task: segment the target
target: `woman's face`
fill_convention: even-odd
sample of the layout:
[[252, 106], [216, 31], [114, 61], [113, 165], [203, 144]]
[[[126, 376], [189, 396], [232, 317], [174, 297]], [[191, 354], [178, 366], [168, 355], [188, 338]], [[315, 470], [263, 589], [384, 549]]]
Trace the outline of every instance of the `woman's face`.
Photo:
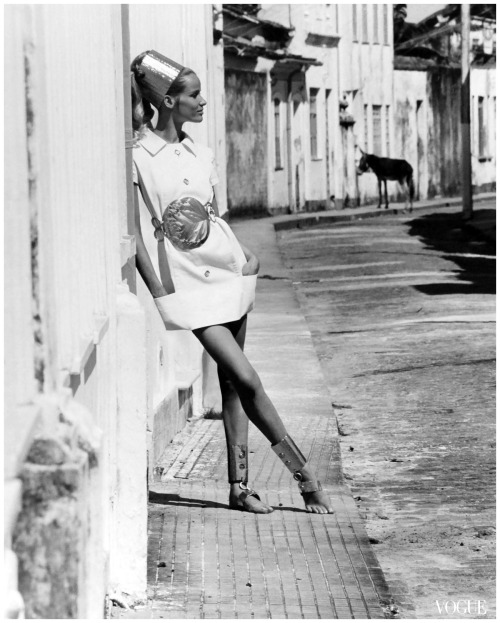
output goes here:
[[201, 84], [196, 74], [190, 74], [185, 78], [184, 85], [184, 89], [181, 94], [176, 97], [176, 103], [172, 112], [175, 120], [181, 122], [187, 122], [200, 123], [203, 119], [203, 110], [207, 103], [201, 94]]

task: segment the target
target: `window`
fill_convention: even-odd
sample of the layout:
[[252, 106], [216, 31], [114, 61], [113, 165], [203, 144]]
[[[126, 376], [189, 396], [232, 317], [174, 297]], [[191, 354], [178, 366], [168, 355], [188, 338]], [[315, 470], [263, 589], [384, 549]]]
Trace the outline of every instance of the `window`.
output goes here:
[[274, 119], [275, 141], [275, 169], [282, 169], [281, 150], [281, 128], [280, 105], [280, 100], [275, 98], [274, 103]]
[[378, 19], [379, 13], [378, 9], [379, 5], [375, 4], [372, 5], [373, 9], [373, 41], [376, 45], [377, 44], [379, 43], [379, 26]]
[[372, 108], [373, 139], [373, 154], [380, 156], [382, 153], [382, 107], [378, 105], [374, 105]]
[[368, 118], [368, 105], [365, 104], [364, 107], [364, 120], [363, 118], [364, 124], [364, 151], [368, 152], [369, 150], [369, 145]]
[[310, 140], [311, 158], [318, 158], [318, 145], [317, 122], [317, 98], [319, 90], [317, 89], [310, 89], [309, 107], [310, 111]]
[[358, 41], [358, 33], [357, 12], [357, 4], [353, 4], [352, 7], [352, 19], [353, 37], [353, 41]]
[[478, 99], [478, 154], [479, 158], [483, 158], [487, 157], [487, 141], [486, 122], [487, 116], [485, 113], [484, 97], [479, 96]]
[[362, 8], [362, 34], [363, 40], [362, 38], [363, 43], [367, 43], [369, 42], [368, 37], [368, 5], [363, 3]]
[[385, 109], [385, 136], [386, 148], [385, 153], [386, 157], [390, 157], [390, 106], [386, 104]]
[[383, 8], [383, 31], [384, 35], [383, 42], [386, 45], [390, 44], [389, 43], [389, 31], [388, 10], [388, 5], [384, 3]]

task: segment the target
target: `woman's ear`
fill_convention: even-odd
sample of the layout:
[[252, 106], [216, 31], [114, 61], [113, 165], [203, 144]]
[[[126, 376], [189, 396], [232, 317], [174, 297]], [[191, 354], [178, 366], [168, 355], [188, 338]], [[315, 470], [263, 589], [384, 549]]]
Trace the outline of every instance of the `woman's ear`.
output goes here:
[[167, 108], [172, 109], [174, 109], [173, 108], [175, 104], [175, 99], [171, 96], [167, 94], [164, 99], [164, 103]]

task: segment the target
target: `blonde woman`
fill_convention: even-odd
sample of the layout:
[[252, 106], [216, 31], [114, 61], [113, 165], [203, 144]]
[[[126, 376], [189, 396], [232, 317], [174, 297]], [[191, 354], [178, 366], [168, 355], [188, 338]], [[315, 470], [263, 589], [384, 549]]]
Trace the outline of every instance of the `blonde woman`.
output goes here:
[[[167, 330], [191, 330], [217, 364], [223, 407], [222, 413], [228, 453], [229, 507], [256, 513], [271, 513], [273, 508], [261, 501], [257, 493], [248, 486], [248, 424], [250, 419], [271, 443], [273, 449], [297, 480], [307, 511], [314, 513], [333, 513], [331, 503], [301, 452], [287, 433], [285, 426], [243, 351], [247, 324], [247, 314], [253, 307], [259, 262], [255, 255], [238, 241], [227, 223], [219, 217], [214, 188], [218, 181], [211, 149], [194, 142], [183, 130], [184, 123], [201, 123], [207, 101], [202, 97], [200, 81], [195, 72], [152, 50], [140, 54], [132, 63], [132, 87], [133, 123], [138, 139], [134, 154], [134, 178], [136, 193], [136, 228], [138, 269], [152, 295]], [[158, 114], [156, 126], [152, 128], [153, 106]]]

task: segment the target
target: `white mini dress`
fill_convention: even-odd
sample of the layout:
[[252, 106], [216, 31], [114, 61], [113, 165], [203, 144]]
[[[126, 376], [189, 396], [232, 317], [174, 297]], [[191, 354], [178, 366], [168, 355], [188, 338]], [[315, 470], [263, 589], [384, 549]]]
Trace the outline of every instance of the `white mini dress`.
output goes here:
[[228, 224], [218, 217], [211, 217], [209, 237], [197, 248], [182, 250], [165, 236], [162, 240], [157, 240], [150, 210], [154, 210], [156, 217], [161, 221], [166, 209], [173, 201], [186, 197], [194, 197], [204, 206], [213, 200], [213, 187], [218, 181], [212, 149], [196, 144], [190, 137], [184, 134], [181, 143], [169, 144], [149, 129], [145, 130], [133, 150], [134, 162], [134, 183], [140, 185], [139, 205], [142, 236], [157, 276], [165, 284], [165, 270], [170, 273], [175, 291], [154, 300], [165, 325], [168, 330], [189, 330], [237, 320], [253, 309], [257, 275], [242, 276], [242, 269], [246, 259], [239, 243]]

